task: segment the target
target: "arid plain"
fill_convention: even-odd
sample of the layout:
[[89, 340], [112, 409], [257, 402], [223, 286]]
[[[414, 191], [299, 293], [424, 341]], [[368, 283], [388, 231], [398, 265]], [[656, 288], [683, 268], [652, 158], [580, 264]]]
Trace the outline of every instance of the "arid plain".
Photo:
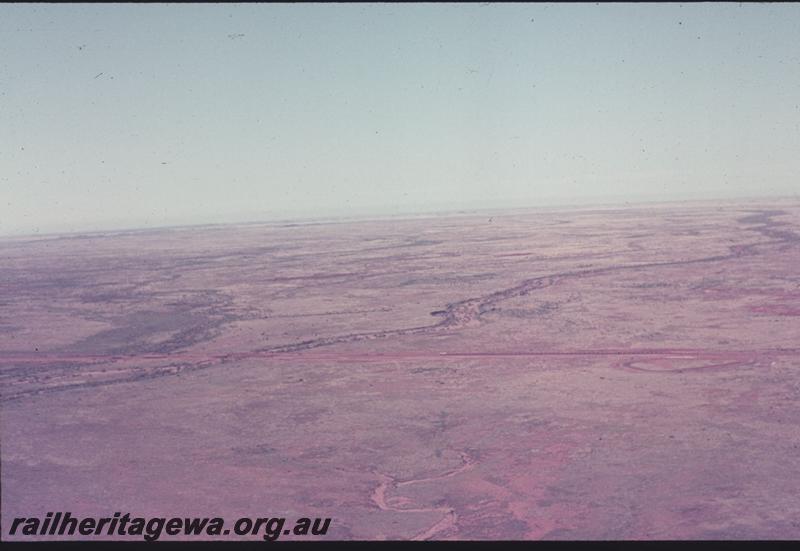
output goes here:
[[324, 223], [272, 223], [2, 239], [0, 243], [0, 374], [2, 385], [2, 530], [5, 538], [12, 518], [61, 511], [104, 517], [119, 511], [141, 516], [332, 517], [327, 539], [800, 539], [800, 200], [642, 204], [623, 208], [544, 209]]

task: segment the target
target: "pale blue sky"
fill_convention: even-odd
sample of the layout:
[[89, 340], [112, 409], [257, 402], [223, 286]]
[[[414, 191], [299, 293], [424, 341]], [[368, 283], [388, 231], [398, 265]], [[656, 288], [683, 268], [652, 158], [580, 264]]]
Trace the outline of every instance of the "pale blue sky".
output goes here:
[[4, 5], [0, 6], [0, 234], [63, 231], [300, 216], [383, 214], [444, 209], [583, 203], [600, 200], [644, 200], [798, 194], [800, 186], [800, 4], [547, 4], [91, 5]]

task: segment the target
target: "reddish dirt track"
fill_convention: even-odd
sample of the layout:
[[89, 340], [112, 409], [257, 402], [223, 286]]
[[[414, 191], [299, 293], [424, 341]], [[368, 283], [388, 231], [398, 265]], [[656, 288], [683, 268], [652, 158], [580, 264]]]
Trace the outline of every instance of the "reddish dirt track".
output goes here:
[[800, 412], [797, 405], [800, 381], [800, 203], [785, 201], [690, 203], [616, 209], [547, 210], [305, 225], [258, 224], [0, 240], [0, 377], [2, 381], [2, 533], [12, 518], [60, 510], [105, 517], [121, 510], [135, 515], [332, 517], [328, 539], [800, 539]]

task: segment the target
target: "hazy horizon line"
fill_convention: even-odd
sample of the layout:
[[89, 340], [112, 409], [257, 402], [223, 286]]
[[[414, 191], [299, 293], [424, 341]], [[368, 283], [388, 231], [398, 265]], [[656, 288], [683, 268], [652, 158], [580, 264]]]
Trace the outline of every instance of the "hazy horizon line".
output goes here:
[[575, 211], [590, 208], [636, 208], [647, 205], [666, 205], [672, 203], [702, 203], [713, 202], [734, 203], [751, 200], [800, 200], [800, 193], [791, 194], [724, 196], [690, 196], [666, 198], [649, 196], [628, 199], [607, 197], [588, 197], [580, 202], [559, 200], [540, 204], [512, 205], [512, 201], [505, 201], [503, 205], [450, 207], [443, 205], [430, 208], [414, 209], [391, 213], [374, 209], [370, 212], [330, 212], [318, 214], [300, 214], [278, 215], [274, 213], [252, 214], [239, 214], [231, 213], [219, 215], [223, 217], [240, 217], [241, 220], [204, 221], [164, 223], [151, 226], [143, 225], [126, 225], [68, 230], [48, 230], [41, 232], [32, 232], [25, 230], [18, 232], [0, 232], [0, 240], [12, 240], [30, 238], [47, 238], [52, 237], [110, 235], [225, 226], [240, 226], [290, 224], [301, 224], [305, 225], [422, 218], [516, 211], [541, 210], [552, 210]]

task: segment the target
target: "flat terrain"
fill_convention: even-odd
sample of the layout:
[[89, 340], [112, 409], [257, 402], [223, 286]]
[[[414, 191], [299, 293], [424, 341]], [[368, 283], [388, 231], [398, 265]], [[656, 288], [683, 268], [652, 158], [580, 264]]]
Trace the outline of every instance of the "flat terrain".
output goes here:
[[11, 518], [67, 509], [75, 515], [223, 516], [231, 523], [239, 516], [332, 517], [328, 539], [503, 539], [800, 538], [800, 201], [789, 200], [669, 204], [612, 209], [536, 210], [338, 223], [254, 224], [0, 240], [0, 383], [2, 387], [2, 532], [7, 535]]

